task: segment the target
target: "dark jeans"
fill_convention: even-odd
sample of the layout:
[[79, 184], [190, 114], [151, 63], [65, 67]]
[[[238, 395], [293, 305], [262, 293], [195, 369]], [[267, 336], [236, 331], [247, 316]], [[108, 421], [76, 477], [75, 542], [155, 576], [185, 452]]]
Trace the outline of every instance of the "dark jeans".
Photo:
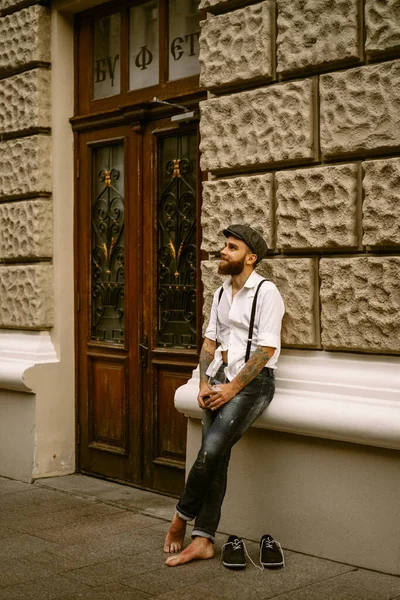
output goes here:
[[192, 536], [206, 537], [213, 540], [220, 519], [222, 503], [225, 495], [227, 483], [227, 471], [232, 447], [243, 435], [272, 400], [275, 389], [274, 376], [270, 369], [265, 368], [249, 384], [227, 403], [217, 410], [204, 409], [202, 421], [202, 446], [188, 476], [183, 494], [177, 505], [178, 514], [187, 521], [195, 519]]

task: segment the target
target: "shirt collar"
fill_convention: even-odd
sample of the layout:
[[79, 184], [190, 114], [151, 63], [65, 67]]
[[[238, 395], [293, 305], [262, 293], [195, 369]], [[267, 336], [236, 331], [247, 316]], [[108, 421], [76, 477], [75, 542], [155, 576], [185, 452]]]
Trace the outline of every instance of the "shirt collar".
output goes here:
[[250, 288], [255, 287], [256, 284], [262, 279], [260, 275], [254, 270], [253, 271], [246, 281], [243, 287]]
[[[243, 287], [247, 288], [251, 288], [255, 286], [262, 278], [254, 269], [253, 271], [246, 281]], [[228, 276], [226, 280], [224, 282], [222, 286], [224, 290], [227, 290], [232, 284], [232, 277]]]
[[230, 276], [228, 276], [226, 280], [224, 282], [222, 286], [224, 290], [227, 290], [231, 285], [232, 281], [232, 277]]

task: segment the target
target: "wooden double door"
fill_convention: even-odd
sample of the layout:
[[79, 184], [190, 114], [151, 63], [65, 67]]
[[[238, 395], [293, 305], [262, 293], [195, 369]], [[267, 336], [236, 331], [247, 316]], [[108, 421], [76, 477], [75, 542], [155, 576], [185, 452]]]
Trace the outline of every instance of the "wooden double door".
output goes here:
[[79, 165], [76, 208], [76, 280], [77, 290], [76, 347], [78, 414], [78, 451], [80, 471], [175, 495], [183, 489], [186, 439], [186, 418], [174, 409], [174, 391], [189, 379], [198, 361], [201, 297], [199, 270], [199, 182], [197, 125], [174, 125], [169, 118], [141, 124], [101, 129], [77, 135], [77, 149]]

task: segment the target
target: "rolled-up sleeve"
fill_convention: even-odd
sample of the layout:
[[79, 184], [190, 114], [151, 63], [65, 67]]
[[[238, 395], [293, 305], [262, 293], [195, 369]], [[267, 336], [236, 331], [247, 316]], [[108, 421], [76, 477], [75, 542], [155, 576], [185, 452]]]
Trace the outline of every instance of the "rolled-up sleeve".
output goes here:
[[218, 302], [219, 298], [220, 288], [218, 288], [214, 294], [213, 299], [212, 307], [211, 309], [209, 322], [205, 332], [204, 337], [216, 341], [217, 335], [217, 320]]
[[282, 320], [285, 310], [283, 300], [277, 288], [273, 288], [265, 289], [259, 304], [259, 314], [257, 336], [257, 345], [265, 347], [280, 348], [280, 340]]

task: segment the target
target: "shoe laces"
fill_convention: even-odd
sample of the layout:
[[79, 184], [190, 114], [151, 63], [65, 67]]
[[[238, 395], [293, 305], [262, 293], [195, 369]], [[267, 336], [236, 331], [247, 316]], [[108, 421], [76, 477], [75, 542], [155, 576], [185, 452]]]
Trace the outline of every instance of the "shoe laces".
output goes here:
[[241, 549], [242, 545], [242, 543], [244, 547], [244, 543], [238, 538], [234, 538], [236, 539], [231, 542], [230, 542], [234, 551], [239, 550]]
[[268, 539], [264, 539], [262, 544], [260, 548], [260, 561], [261, 563], [262, 551], [263, 547], [264, 547], [269, 550], [275, 551], [275, 552], [279, 549], [282, 556], [283, 564], [283, 566], [285, 566], [285, 562], [284, 555], [281, 544], [277, 541], [272, 538]]
[[241, 549], [243, 547], [245, 553], [247, 557], [253, 565], [253, 566], [262, 571], [264, 570], [264, 566], [262, 565], [260, 566], [255, 563], [252, 559], [248, 552], [245, 542], [242, 539], [236, 538], [234, 540], [230, 542], [226, 542], [222, 547], [221, 554], [221, 559], [222, 557], [224, 546], [231, 545], [234, 551], [237, 550]]
[[244, 549], [245, 547], [244, 541], [239, 538], [235, 538], [233, 541], [227, 542], [222, 546], [221, 552], [221, 556], [222, 558], [222, 554], [225, 547], [229, 545], [232, 546], [233, 551], [239, 550], [243, 547]]
[[264, 538], [263, 543], [266, 549], [273, 550], [275, 550], [274, 545], [275, 541], [272, 539], [265, 539]]

